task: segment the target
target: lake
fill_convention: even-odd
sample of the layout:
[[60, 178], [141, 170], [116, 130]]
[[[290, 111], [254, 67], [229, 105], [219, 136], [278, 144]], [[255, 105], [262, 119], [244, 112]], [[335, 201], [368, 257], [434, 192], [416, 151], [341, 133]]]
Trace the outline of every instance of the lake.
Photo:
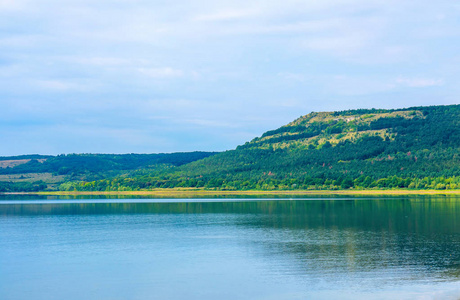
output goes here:
[[460, 197], [450, 196], [366, 197], [319, 197], [287, 199], [264, 199], [226, 198], [204, 199], [88, 198], [21, 196], [1, 196], [0, 201], [0, 299], [276, 299], [460, 299]]

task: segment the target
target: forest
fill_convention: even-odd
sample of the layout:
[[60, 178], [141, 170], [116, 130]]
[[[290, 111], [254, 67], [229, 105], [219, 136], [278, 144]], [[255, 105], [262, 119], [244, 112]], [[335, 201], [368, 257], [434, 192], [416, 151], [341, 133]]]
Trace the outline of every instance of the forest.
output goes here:
[[[20, 174], [28, 171], [39, 172], [49, 172], [64, 176], [62, 181], [53, 186], [40, 182], [0, 182], [0, 191], [53, 189], [67, 191], [130, 191], [163, 188], [195, 188], [225, 190], [291, 190], [295, 189], [316, 190], [359, 189], [460, 189], [460, 105], [449, 105], [389, 110], [377, 109], [364, 109], [333, 112], [313, 112], [277, 129], [269, 131], [234, 149], [220, 153], [201, 152], [148, 155], [73, 155], [50, 157], [42, 162], [36, 157], [26, 163], [10, 168], [0, 169], [0, 174]], [[20, 184], [30, 186], [16, 186]]]

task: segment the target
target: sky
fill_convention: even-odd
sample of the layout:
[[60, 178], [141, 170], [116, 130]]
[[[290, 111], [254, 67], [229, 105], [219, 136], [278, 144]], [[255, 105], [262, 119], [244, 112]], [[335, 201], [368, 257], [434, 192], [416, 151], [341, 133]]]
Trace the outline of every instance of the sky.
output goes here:
[[228, 150], [313, 111], [333, 111], [360, 108], [399, 108], [415, 106], [460, 104], [460, 0], [262, 0], [174, 0], [0, 0], [0, 155], [84, 153], [150, 153], [192, 151], [219, 151]]

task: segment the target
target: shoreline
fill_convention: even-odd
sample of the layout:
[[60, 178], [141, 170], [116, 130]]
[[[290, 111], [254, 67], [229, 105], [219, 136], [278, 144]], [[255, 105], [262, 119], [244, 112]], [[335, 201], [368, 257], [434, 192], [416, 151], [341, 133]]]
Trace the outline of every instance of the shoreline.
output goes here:
[[0, 193], [0, 195], [30, 195], [53, 196], [95, 196], [99, 195], [128, 196], [153, 196], [162, 197], [166, 196], [175, 197], [190, 197], [223, 196], [292, 196], [315, 195], [391, 195], [460, 195], [460, 190], [406, 190], [402, 189], [388, 190], [289, 190], [285, 191], [281, 190], [273, 190], [269, 191], [261, 190], [233, 191], [189, 189], [155, 189], [157, 190], [133, 191], [70, 191], [26, 192]]

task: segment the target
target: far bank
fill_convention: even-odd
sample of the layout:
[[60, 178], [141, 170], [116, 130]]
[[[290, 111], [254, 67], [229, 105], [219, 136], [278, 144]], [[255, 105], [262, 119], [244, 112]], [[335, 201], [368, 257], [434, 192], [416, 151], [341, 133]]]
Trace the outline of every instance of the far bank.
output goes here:
[[270, 191], [262, 190], [247, 190], [243, 191], [227, 190], [183, 189], [154, 189], [156, 190], [133, 191], [61, 191], [10, 193], [0, 193], [4, 195], [35, 195], [62, 196], [66, 195], [83, 196], [111, 195], [136, 196], [167, 197], [177, 198], [182, 197], [188, 198], [203, 197], [228, 196], [294, 196], [333, 195], [366, 196], [393, 195], [397, 196], [412, 195], [460, 195], [460, 190], [409, 190], [405, 189], [383, 190], [274, 190]]

